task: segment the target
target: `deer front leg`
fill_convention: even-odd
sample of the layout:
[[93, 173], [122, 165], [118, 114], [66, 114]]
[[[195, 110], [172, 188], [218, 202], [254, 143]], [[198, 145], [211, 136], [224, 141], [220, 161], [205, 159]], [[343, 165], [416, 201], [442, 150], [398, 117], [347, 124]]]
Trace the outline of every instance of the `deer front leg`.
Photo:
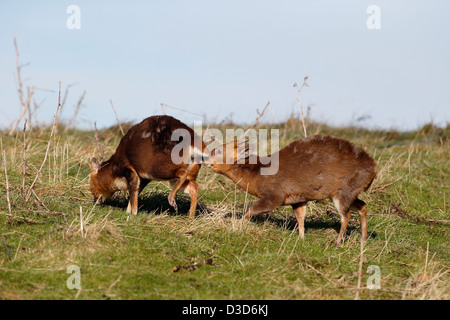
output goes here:
[[127, 213], [132, 213], [133, 215], [137, 215], [138, 207], [138, 197], [140, 190], [140, 179], [136, 172], [132, 169], [131, 169], [127, 172], [126, 177], [127, 183], [130, 196], [129, 203], [127, 209]]
[[187, 171], [185, 168], [181, 168], [177, 170], [176, 174], [177, 180], [173, 186], [173, 187], [168, 197], [169, 204], [178, 212], [178, 208], [175, 199], [175, 197], [177, 193], [181, 187], [186, 181], [187, 177]]
[[189, 195], [191, 200], [189, 213], [189, 217], [193, 218], [194, 216], [195, 218], [195, 211], [197, 206], [198, 190], [198, 186], [196, 182], [194, 181], [187, 181], [187, 185], [185, 182], [184, 193], [190, 194]]
[[138, 197], [139, 193], [138, 188], [132, 187], [130, 189], [130, 197], [129, 202], [127, 208], [127, 213], [132, 213], [133, 215], [137, 215], [138, 207]]
[[293, 205], [292, 206], [297, 220], [298, 226], [299, 235], [303, 240], [305, 231], [304, 228], [304, 221], [306, 213], [306, 202], [302, 202], [304, 203], [300, 203]]
[[127, 209], [127, 213], [131, 213], [131, 196], [128, 202]]
[[[151, 180], [143, 179], [141, 179], [140, 182], [139, 186], [139, 190], [138, 194], [140, 194], [145, 187], [146, 187]], [[131, 213], [132, 212], [131, 205], [131, 197], [130, 197], [127, 208], [127, 213]], [[130, 194], [131, 196], [131, 191]]]

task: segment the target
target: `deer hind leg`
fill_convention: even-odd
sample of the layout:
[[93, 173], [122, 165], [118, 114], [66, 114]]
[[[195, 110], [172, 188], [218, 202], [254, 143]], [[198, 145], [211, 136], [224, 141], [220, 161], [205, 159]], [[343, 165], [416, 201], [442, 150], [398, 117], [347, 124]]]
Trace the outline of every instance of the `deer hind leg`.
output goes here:
[[264, 197], [258, 200], [255, 204], [251, 206], [243, 218], [247, 220], [249, 220], [254, 216], [269, 213], [272, 211], [279, 205], [283, 202], [283, 200], [278, 198], [272, 197], [268, 197], [264, 198]]
[[361, 240], [364, 242], [367, 241], [368, 237], [367, 226], [367, 211], [365, 202], [357, 198], [351, 205], [351, 209], [355, 209], [359, 213], [360, 217]]
[[299, 235], [303, 240], [304, 237], [305, 230], [304, 227], [304, 221], [306, 214], [306, 208], [307, 202], [303, 202], [301, 203], [300, 203], [292, 205], [293, 210], [295, 214], [297, 220]]
[[349, 206], [344, 203], [341, 199], [337, 197], [333, 197], [333, 201], [336, 208], [341, 217], [341, 225], [339, 234], [337, 240], [337, 244], [340, 245], [342, 244], [344, 239], [347, 228], [350, 218], [350, 213]]

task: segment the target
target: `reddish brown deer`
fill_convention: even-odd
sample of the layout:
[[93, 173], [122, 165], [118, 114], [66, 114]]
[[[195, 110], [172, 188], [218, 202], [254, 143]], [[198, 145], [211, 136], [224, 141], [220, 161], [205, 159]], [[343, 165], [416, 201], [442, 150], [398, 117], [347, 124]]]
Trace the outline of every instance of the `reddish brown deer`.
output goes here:
[[[243, 217], [248, 220], [253, 216], [272, 212], [278, 205], [292, 205], [296, 217], [300, 236], [304, 238], [304, 223], [307, 202], [329, 198], [333, 200], [335, 206], [341, 217], [341, 226], [337, 241], [338, 245], [342, 243], [350, 217], [350, 209], [356, 209], [360, 215], [361, 237], [363, 241], [367, 241], [366, 204], [357, 197], [361, 192], [368, 189], [376, 175], [376, 163], [364, 150], [343, 139], [327, 136], [314, 136], [295, 141], [271, 156], [274, 160], [279, 161], [276, 174], [269, 175], [261, 175], [261, 169], [270, 166], [267, 161], [261, 161], [261, 157], [256, 157], [256, 161], [251, 164], [247, 162], [243, 164], [236, 164], [239, 153], [237, 143], [225, 144], [213, 150], [210, 157], [205, 163], [216, 172], [225, 175], [249, 193], [260, 198], [256, 203], [251, 206]], [[227, 148], [234, 150], [227, 153]]]
[[[189, 194], [191, 201], [189, 216], [194, 217], [197, 203], [198, 187], [196, 180], [201, 164], [192, 161], [195, 153], [202, 153], [205, 147], [200, 138], [185, 124], [170, 116], [151, 116], [131, 128], [121, 140], [115, 152], [109, 160], [100, 163], [94, 158], [90, 161], [89, 166], [91, 171], [90, 178], [90, 189], [94, 197], [94, 201], [104, 202], [108, 199], [117, 191], [128, 190], [130, 195], [127, 211], [136, 215], [138, 210], [138, 195], [151, 180], [171, 180], [172, 189], [168, 197], [169, 203], [177, 210], [175, 196], [180, 189]], [[188, 150], [179, 164], [172, 162], [172, 151], [175, 146], [184, 143], [188, 143]], [[179, 129], [187, 134], [191, 141], [173, 140], [173, 133]], [[202, 150], [197, 150], [197, 144], [193, 141], [200, 141], [199, 146]]]

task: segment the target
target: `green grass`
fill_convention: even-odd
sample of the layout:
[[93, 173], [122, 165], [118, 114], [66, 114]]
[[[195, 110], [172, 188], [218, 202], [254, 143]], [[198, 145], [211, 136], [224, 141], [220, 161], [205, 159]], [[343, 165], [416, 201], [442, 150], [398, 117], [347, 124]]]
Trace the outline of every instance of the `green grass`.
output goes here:
[[[174, 212], [168, 204], [168, 183], [152, 182], [140, 196], [138, 216], [128, 216], [126, 212], [126, 194], [118, 194], [104, 206], [93, 206], [88, 184], [88, 160], [97, 153], [94, 132], [71, 130], [66, 135], [60, 129], [49, 149], [48, 158], [34, 188], [38, 198], [32, 194], [26, 203], [21, 193], [27, 192], [43, 160], [50, 132], [48, 128], [27, 133], [27, 163], [25, 189], [22, 188], [23, 171], [23, 132], [11, 137], [2, 134], [3, 145], [6, 155], [12, 210], [10, 215], [6, 197], [6, 183], [3, 164], [0, 177], [0, 299], [353, 299], [356, 294], [360, 257], [360, 233], [358, 216], [352, 215], [345, 243], [340, 247], [335, 245], [339, 221], [331, 202], [309, 203], [306, 221], [306, 235], [304, 240], [299, 239], [291, 207], [280, 207], [273, 213], [248, 222], [241, 220], [242, 214], [256, 199], [238, 188], [230, 181], [203, 167], [198, 178], [201, 202], [195, 219], [188, 218], [189, 200], [184, 194], [176, 196], [180, 212]], [[450, 165], [449, 142], [450, 128], [437, 128], [430, 124], [414, 132], [372, 131], [355, 128], [335, 128], [310, 122], [308, 134], [329, 134], [348, 139], [365, 148], [377, 161], [379, 174], [371, 188], [360, 197], [368, 204], [368, 222], [369, 240], [364, 247], [360, 299], [450, 299], [449, 212], [446, 198]], [[281, 147], [302, 136], [301, 124], [294, 119], [280, 126]], [[106, 157], [115, 151], [120, 135], [116, 127], [100, 131], [100, 140]], [[68, 277], [67, 268], [72, 265], [81, 267], [81, 290], [69, 290], [66, 285]], [[365, 272], [370, 265], [379, 266], [381, 274], [381, 290], [369, 290], [365, 285], [370, 275]], [[212, 264], [205, 264], [194, 270], [173, 271], [176, 265], [191, 265], [212, 258]], [[83, 236], [81, 232], [80, 206], [85, 220]]]

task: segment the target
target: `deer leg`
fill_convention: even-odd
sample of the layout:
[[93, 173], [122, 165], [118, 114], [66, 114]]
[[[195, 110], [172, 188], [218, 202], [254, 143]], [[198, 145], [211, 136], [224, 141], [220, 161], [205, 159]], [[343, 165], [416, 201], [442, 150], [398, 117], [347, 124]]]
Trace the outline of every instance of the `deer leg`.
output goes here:
[[350, 212], [348, 209], [347, 212], [341, 214], [341, 225], [339, 234], [337, 240], [337, 244], [340, 245], [342, 244], [344, 239], [347, 228], [350, 218]]
[[365, 202], [357, 198], [353, 203], [352, 202], [351, 208], [357, 210], [360, 216], [361, 239], [363, 242], [367, 241], [368, 237], [367, 226], [367, 211]]
[[127, 207], [127, 213], [131, 213], [131, 197], [130, 197]]
[[267, 198], [262, 198], [258, 200], [255, 204], [251, 206], [243, 218], [247, 220], [249, 220], [254, 216], [269, 213], [272, 211], [279, 205], [283, 202], [283, 200], [275, 197], [265, 197]]
[[[143, 180], [140, 180], [139, 189], [139, 193], [138, 193], [139, 195], [142, 191], [148, 184], [151, 180], [145, 179], [141, 179]], [[131, 196], [130, 199], [128, 203], [127, 210], [128, 213], [131, 213]]]
[[350, 218], [350, 212], [348, 207], [344, 205], [343, 205], [342, 201], [338, 198], [333, 198], [333, 201], [337, 210], [341, 217], [341, 225], [339, 234], [337, 240], [337, 244], [340, 245], [342, 244], [344, 239], [347, 228]]
[[137, 215], [138, 207], [138, 194], [139, 196], [138, 188], [130, 188], [130, 195], [129, 204], [127, 208], [127, 212], [130, 213], [134, 214], [132, 215]]
[[304, 236], [304, 221], [306, 214], [306, 206], [307, 202], [303, 202], [293, 205], [292, 206], [297, 220], [299, 235], [303, 240]]
[[189, 194], [191, 201], [189, 213], [189, 217], [193, 218], [195, 216], [195, 212], [197, 205], [198, 190], [198, 186], [196, 182], [194, 181], [188, 181], [187, 184], [185, 183], [186, 186], [183, 186], [184, 190], [184, 194], [185, 193]]
[[175, 200], [175, 196], [179, 190], [186, 181], [187, 177], [187, 171], [185, 168], [181, 168], [179, 169], [178, 169], [175, 175], [176, 175], [177, 179], [168, 197], [169, 204], [178, 212], [178, 208]]
[[129, 203], [127, 208], [127, 212], [132, 214], [137, 215], [138, 207], [138, 199], [140, 184], [140, 179], [136, 172], [132, 169], [127, 172], [126, 177], [128, 188], [130, 195]]

